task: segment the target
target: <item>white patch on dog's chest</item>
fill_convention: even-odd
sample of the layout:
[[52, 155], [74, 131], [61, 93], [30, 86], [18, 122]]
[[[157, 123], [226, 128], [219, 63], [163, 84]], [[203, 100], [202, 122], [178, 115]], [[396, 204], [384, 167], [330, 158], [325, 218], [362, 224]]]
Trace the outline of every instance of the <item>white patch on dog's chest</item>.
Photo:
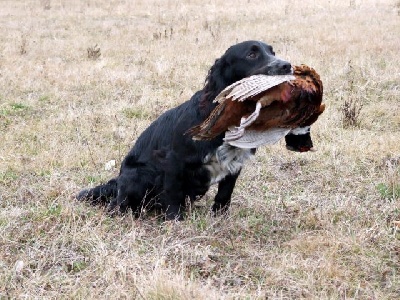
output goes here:
[[204, 159], [204, 163], [206, 168], [210, 171], [211, 178], [210, 185], [217, 183], [223, 179], [230, 174], [236, 174], [240, 171], [244, 164], [253, 154], [250, 149], [243, 149], [231, 146], [225, 143], [224, 143], [213, 153], [208, 154]]

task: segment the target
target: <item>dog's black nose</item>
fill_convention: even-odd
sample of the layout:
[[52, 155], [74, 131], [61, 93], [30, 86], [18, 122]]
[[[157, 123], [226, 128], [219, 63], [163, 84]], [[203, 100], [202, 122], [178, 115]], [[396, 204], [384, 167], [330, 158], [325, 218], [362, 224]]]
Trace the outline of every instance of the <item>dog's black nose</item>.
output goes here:
[[282, 75], [291, 74], [293, 70], [291, 64], [288, 62], [280, 59], [276, 59], [268, 65], [268, 75]]
[[285, 73], [286, 74], [290, 73], [292, 71], [292, 67], [290, 63], [288, 62], [283, 61], [282, 64], [281, 68]]

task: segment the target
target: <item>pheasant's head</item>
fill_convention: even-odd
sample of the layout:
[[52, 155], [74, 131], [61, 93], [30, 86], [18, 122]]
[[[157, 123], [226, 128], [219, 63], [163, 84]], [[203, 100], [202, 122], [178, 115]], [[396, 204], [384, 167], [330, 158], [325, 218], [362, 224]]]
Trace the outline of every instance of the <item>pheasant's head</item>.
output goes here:
[[290, 131], [285, 137], [286, 144], [286, 148], [291, 151], [300, 152], [316, 151], [313, 148], [313, 144], [310, 133], [310, 126], [305, 126], [307, 127], [302, 127], [296, 128]]

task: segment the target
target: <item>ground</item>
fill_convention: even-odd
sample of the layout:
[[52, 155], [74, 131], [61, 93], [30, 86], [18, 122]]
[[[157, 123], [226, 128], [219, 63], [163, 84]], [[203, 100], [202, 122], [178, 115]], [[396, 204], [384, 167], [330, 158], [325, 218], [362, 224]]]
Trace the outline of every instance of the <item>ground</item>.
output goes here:
[[[400, 299], [400, 293], [400, 33], [400, 1], [291, 1], [211, 1], [132, 1], [2, 0], [0, 19], [0, 298], [79, 299]], [[324, 83], [324, 100], [328, 108], [311, 130], [317, 152], [300, 154], [287, 151], [283, 142], [259, 149], [255, 158], [245, 167], [234, 193], [229, 216], [213, 218], [208, 214], [215, 188], [190, 211], [187, 220], [177, 223], [162, 223], [152, 214], [136, 220], [130, 214], [109, 218], [101, 208], [78, 202], [73, 197], [80, 189], [106, 181], [117, 174], [119, 164], [140, 133], [162, 112], [186, 100], [203, 85], [208, 69], [231, 44], [248, 39], [257, 39], [272, 44], [278, 56], [295, 64], [308, 64], [319, 72]]]

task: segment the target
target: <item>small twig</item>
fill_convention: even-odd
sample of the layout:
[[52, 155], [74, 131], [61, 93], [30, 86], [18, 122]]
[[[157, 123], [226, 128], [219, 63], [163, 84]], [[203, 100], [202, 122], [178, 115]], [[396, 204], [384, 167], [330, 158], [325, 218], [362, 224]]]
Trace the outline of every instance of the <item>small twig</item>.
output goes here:
[[134, 284], [134, 286], [137, 292], [141, 299], [147, 300], [145, 299], [147, 298], [145, 298], [140, 290], [136, 284]]

